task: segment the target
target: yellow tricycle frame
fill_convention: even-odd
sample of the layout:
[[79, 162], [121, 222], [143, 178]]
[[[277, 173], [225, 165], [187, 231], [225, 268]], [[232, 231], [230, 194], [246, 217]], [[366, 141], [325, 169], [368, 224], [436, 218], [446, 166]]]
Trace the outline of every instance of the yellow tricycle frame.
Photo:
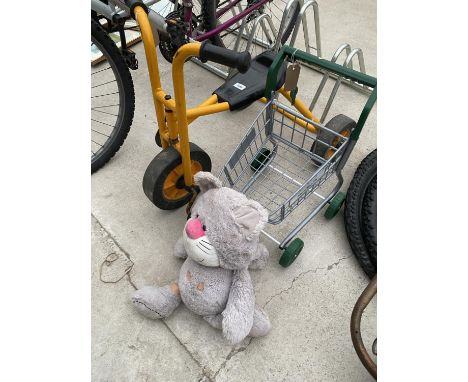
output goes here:
[[[193, 184], [193, 178], [188, 129], [188, 125], [201, 116], [218, 113], [229, 110], [229, 102], [218, 102], [217, 95], [212, 95], [196, 107], [188, 108], [186, 104], [183, 65], [191, 57], [199, 57], [201, 44], [197, 42], [188, 43], [181, 46], [174, 56], [172, 64], [172, 74], [174, 93], [174, 99], [163, 90], [161, 83], [155, 42], [152, 30], [146, 11], [141, 6], [136, 6], [134, 10], [135, 18], [139, 25], [144, 46], [158, 126], [163, 149], [171, 146], [178, 151], [181, 156], [185, 186], [191, 188]], [[320, 122], [300, 99], [295, 99], [294, 106], [301, 114], [316, 122]], [[312, 125], [298, 120], [284, 110], [277, 110], [288, 118], [295, 121], [312, 133], [316, 133], [316, 128]], [[291, 94], [282, 88], [278, 91], [291, 102]], [[261, 102], [267, 102], [267, 98], [262, 98]]]

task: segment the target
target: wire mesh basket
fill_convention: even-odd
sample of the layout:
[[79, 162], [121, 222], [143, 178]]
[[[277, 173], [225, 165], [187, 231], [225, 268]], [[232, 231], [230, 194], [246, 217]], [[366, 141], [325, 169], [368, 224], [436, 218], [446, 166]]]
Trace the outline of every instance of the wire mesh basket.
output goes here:
[[[225, 185], [245, 194], [250, 198], [257, 201], [269, 211], [269, 224], [278, 224], [331, 176], [334, 172], [349, 139], [323, 126], [306, 118], [290, 108], [273, 99], [267, 103], [253, 123], [223, 168], [220, 176]], [[309, 132], [309, 126], [314, 126], [318, 129], [323, 129], [335, 135], [339, 145], [331, 145], [317, 139], [317, 134]], [[318, 144], [325, 145], [330, 152], [327, 160], [314, 153], [314, 149]], [[285, 117], [284, 113], [277, 112], [279, 108], [295, 117], [291, 119]]]

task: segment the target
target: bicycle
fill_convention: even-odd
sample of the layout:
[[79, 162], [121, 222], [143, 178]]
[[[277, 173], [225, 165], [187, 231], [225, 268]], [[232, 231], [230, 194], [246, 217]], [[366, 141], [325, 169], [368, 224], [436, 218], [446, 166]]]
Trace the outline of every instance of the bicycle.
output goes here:
[[[92, 18], [91, 23], [92, 47], [100, 51], [108, 64], [106, 68], [99, 67], [92, 72], [92, 80], [91, 173], [95, 172], [110, 160], [121, 147], [131, 127], [134, 110], [134, 88], [129, 68], [134, 70], [138, 68], [138, 62], [133, 52], [127, 48], [124, 27], [126, 21], [130, 18], [129, 8], [124, 2], [108, 0], [106, 5], [102, 0], [92, 0]], [[224, 46], [222, 31], [227, 31], [226, 35], [236, 33], [243, 20], [252, 21], [270, 0], [248, 1], [246, 8], [233, 17], [217, 25], [217, 18], [225, 18], [226, 13], [236, 7], [241, 7], [242, 0], [226, 0], [230, 3], [225, 7], [226, 2], [218, 2], [218, 12], [213, 0], [199, 0], [204, 12], [197, 15], [188, 3], [175, 11], [179, 17], [170, 14], [165, 19], [147, 7], [156, 4], [156, 0], [147, 0], [141, 4], [148, 10], [148, 15], [154, 25], [164, 29], [167, 21], [170, 28], [169, 33], [162, 33], [159, 45], [161, 53], [166, 60], [171, 61], [177, 47], [190, 41], [211, 41], [220, 46]], [[288, 38], [292, 31], [299, 12], [299, 3], [297, 2], [290, 9], [285, 19], [287, 23], [281, 28], [284, 32], [281, 39], [282, 44]], [[119, 32], [122, 47], [118, 49], [113, 41], [108, 37], [106, 32]], [[267, 40], [262, 49], [271, 48], [276, 41], [271, 35], [264, 38]], [[105, 29], [99, 20], [105, 19]], [[181, 14], [186, 19], [191, 22], [182, 21]], [[208, 21], [197, 24], [200, 19]]]

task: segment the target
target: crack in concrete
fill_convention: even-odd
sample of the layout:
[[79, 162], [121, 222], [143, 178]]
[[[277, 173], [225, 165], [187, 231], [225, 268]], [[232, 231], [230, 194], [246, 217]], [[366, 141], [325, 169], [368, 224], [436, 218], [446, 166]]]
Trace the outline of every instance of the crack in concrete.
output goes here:
[[209, 375], [204, 371], [206, 370], [202, 370], [202, 374], [200, 378], [197, 382], [212, 382], [215, 380], [211, 379], [210, 375]]
[[216, 378], [219, 373], [226, 365], [229, 360], [236, 355], [240, 353], [245, 351], [252, 341], [254, 337], [250, 337], [248, 340], [247, 344], [238, 348], [233, 347], [230, 352], [227, 356], [226, 358], [215, 373], [212, 380], [216, 380]]
[[131, 278], [130, 272], [129, 272], [125, 275], [127, 276], [127, 280], [132, 287], [136, 290], [138, 290], [138, 289], [134, 283]]
[[289, 287], [277, 293], [270, 297], [262, 307], [263, 308], [264, 308], [275, 298], [288, 291], [293, 288], [295, 282], [303, 276], [309, 273], [315, 273], [320, 270], [326, 270], [327, 272], [331, 270], [331, 269], [335, 267], [342, 261], [350, 258], [353, 255], [340, 258], [335, 262], [325, 267], [319, 267], [315, 268], [302, 272], [295, 277], [294, 278], [291, 283]]
[[187, 347], [185, 343], [176, 335], [165, 321], [166, 320], [161, 320], [161, 322], [165, 325], [168, 330], [175, 338], [184, 349], [198, 366], [199, 367], [202, 374], [202, 379], [205, 375], [208, 379], [210, 374], [212, 374], [212, 370], [202, 364], [190, 351]]

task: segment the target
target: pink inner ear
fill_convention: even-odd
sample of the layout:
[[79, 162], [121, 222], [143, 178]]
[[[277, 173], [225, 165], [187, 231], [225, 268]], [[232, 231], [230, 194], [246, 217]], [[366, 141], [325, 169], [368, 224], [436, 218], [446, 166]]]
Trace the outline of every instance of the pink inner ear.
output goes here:
[[185, 230], [187, 235], [190, 239], [194, 240], [199, 238], [205, 236], [205, 231], [203, 230], [203, 226], [200, 220], [201, 219], [196, 218], [194, 219], [188, 219], [190, 220], [186, 223]]

